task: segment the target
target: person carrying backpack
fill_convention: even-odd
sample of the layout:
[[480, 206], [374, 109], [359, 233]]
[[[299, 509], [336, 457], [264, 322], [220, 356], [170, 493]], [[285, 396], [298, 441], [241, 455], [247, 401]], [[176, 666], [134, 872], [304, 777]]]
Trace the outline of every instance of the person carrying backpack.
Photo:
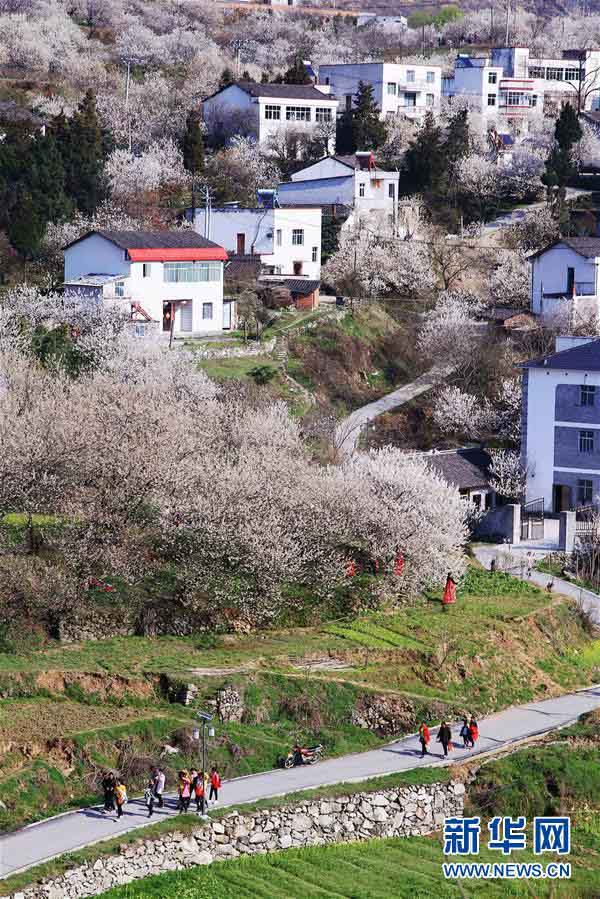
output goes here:
[[144, 793], [144, 801], [148, 809], [148, 817], [150, 818], [153, 814], [155, 798], [155, 782], [154, 777], [151, 776], [147, 785], [146, 789]]
[[213, 766], [211, 770], [210, 779], [210, 788], [209, 801], [218, 802], [218, 792], [222, 785], [222, 782], [216, 766]]
[[155, 769], [154, 780], [154, 789], [155, 797], [158, 803], [159, 808], [163, 808], [163, 795], [166, 781], [166, 777], [163, 769], [159, 767], [160, 768]]
[[191, 780], [187, 770], [181, 770], [179, 774], [178, 792], [179, 796], [179, 811], [187, 812], [188, 811], [191, 798]]
[[123, 783], [121, 778], [117, 778], [116, 782], [115, 795], [117, 810], [117, 818], [121, 818], [123, 814], [123, 808], [127, 801], [127, 794], [126, 785]]
[[430, 741], [430, 733], [428, 728], [425, 722], [421, 722], [418, 733], [419, 733], [419, 740], [421, 744], [421, 759], [427, 754], [429, 754], [428, 746]]
[[463, 740], [463, 748], [471, 748], [471, 742], [470, 731], [468, 721], [464, 717], [460, 732], [460, 736]]

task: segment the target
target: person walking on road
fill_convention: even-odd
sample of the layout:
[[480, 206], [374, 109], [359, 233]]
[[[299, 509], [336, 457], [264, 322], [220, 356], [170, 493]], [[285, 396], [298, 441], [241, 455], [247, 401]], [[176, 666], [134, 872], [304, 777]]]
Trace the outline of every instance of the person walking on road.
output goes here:
[[161, 767], [155, 768], [154, 781], [154, 792], [159, 808], [163, 808], [163, 795], [165, 787], [166, 779], [164, 771]]
[[210, 779], [210, 787], [209, 802], [214, 801], [216, 804], [218, 801], [218, 792], [222, 785], [222, 782], [216, 766], [213, 766], [211, 770]]
[[194, 796], [196, 804], [196, 809], [198, 814], [204, 811], [204, 807], [206, 791], [206, 782], [204, 772], [200, 771], [197, 775], [194, 786]]
[[419, 740], [421, 744], [421, 759], [427, 754], [429, 754], [428, 746], [430, 741], [430, 734], [429, 729], [426, 723], [422, 721], [419, 728]]
[[127, 801], [127, 792], [126, 787], [121, 778], [117, 778], [115, 791], [115, 795], [117, 811], [117, 818], [121, 818], [123, 814], [123, 808]]
[[471, 748], [474, 748], [479, 735], [478, 726], [476, 721], [474, 717], [471, 717], [469, 724], [469, 729], [471, 745]]
[[115, 811], [115, 794], [116, 782], [114, 774], [111, 772], [105, 771], [103, 777], [102, 782], [102, 786], [104, 798], [104, 812]]
[[187, 770], [181, 770], [179, 773], [178, 790], [179, 799], [178, 810], [181, 812], [186, 812], [188, 811], [191, 798], [191, 780]]
[[533, 556], [530, 550], [527, 554], [527, 579], [531, 579], [533, 567]]
[[146, 789], [144, 793], [144, 801], [148, 809], [148, 818], [152, 817], [154, 809], [154, 805], [156, 797], [155, 792], [155, 781], [153, 776], [151, 776], [147, 785]]
[[471, 748], [471, 742], [470, 731], [468, 722], [467, 718], [463, 718], [463, 723], [460, 730], [460, 736], [463, 740], [463, 748]]
[[442, 745], [444, 757], [448, 756], [448, 750], [451, 746], [452, 734], [449, 725], [443, 720], [438, 731], [437, 741], [441, 743]]

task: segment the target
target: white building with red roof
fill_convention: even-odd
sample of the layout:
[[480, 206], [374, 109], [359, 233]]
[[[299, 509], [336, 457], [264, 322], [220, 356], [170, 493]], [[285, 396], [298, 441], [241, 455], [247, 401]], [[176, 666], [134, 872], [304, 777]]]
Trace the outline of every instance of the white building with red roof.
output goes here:
[[181, 337], [199, 336], [227, 330], [234, 326], [232, 303], [223, 300], [223, 269], [228, 257], [224, 248], [202, 237], [192, 230], [170, 231], [118, 231], [101, 230], [88, 233], [64, 248], [65, 266], [64, 292], [87, 297], [92, 301], [109, 303], [128, 310], [137, 334], [142, 335], [151, 330]]

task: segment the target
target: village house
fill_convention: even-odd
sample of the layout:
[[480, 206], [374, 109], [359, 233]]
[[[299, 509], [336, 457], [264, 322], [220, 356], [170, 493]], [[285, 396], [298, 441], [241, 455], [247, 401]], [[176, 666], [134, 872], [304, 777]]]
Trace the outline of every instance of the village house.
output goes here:
[[238, 81], [224, 87], [203, 101], [202, 110], [204, 120], [210, 131], [226, 131], [229, 123], [233, 124], [238, 132], [253, 136], [260, 144], [268, 144], [270, 138], [291, 133], [321, 138], [329, 152], [333, 152], [335, 135], [335, 124], [338, 100], [330, 94], [329, 89], [322, 90], [313, 85], [266, 84], [244, 81]]
[[359, 152], [346, 156], [328, 156], [292, 174], [290, 182], [280, 183], [278, 187], [278, 198], [281, 206], [300, 204], [327, 206], [341, 206], [361, 212], [383, 212], [393, 221], [397, 213], [399, 172], [385, 170], [378, 166], [371, 151]]
[[73, 294], [126, 309], [130, 313], [133, 330], [140, 336], [161, 332], [174, 336], [191, 336], [215, 333], [232, 327], [234, 310], [231, 303], [223, 301], [223, 268], [228, 256], [223, 247], [205, 239], [192, 230], [147, 232], [98, 230], [90, 232], [65, 247], [64, 289], [66, 294]]
[[523, 364], [523, 381], [522, 462], [526, 472], [526, 498], [529, 502], [539, 500], [545, 511], [556, 513], [597, 504], [600, 491], [600, 339], [587, 337], [557, 337], [555, 353]]
[[259, 204], [255, 207], [243, 207], [236, 204], [212, 208], [208, 218], [203, 210], [196, 211], [194, 225], [195, 231], [206, 236], [208, 229], [210, 237], [227, 250], [230, 261], [248, 256], [257, 258], [260, 262], [262, 274], [319, 280], [321, 265], [321, 221], [322, 215], [320, 207], [299, 206], [279, 208], [275, 191], [258, 191]]
[[564, 321], [584, 321], [598, 316], [600, 308], [598, 269], [600, 265], [600, 237], [562, 237], [529, 257], [531, 268], [531, 311], [547, 319], [557, 318]]
[[399, 115], [419, 120], [423, 118], [427, 111], [439, 113], [442, 81], [442, 70], [440, 66], [431, 65], [372, 62], [323, 65], [319, 67], [318, 86], [329, 89], [340, 101], [338, 115], [351, 108], [360, 82], [371, 85], [373, 89], [373, 96], [381, 112], [381, 119], [391, 118]]
[[422, 454], [431, 468], [443, 477], [445, 481], [458, 489], [461, 497], [467, 502], [471, 503], [482, 512], [494, 509], [496, 505], [496, 495], [490, 483], [489, 469], [491, 462], [490, 454], [482, 447], [464, 447], [458, 449], [435, 451]]
[[357, 16], [356, 23], [358, 27], [373, 27], [392, 28], [397, 27], [404, 30], [408, 27], [408, 21], [405, 15], [393, 15], [365, 12], [360, 12]]

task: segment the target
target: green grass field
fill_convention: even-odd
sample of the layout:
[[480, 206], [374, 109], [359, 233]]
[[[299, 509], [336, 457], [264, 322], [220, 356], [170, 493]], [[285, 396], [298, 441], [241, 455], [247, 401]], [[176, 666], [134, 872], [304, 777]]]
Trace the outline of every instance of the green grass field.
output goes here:
[[[600, 888], [600, 841], [587, 840], [572, 859], [573, 878], [567, 883], [536, 881], [463, 881], [459, 884], [444, 879], [441, 866], [444, 859], [440, 839], [434, 838], [390, 839], [357, 844], [309, 848], [215, 863], [207, 868], [164, 874], [103, 893], [106, 899], [238, 899], [343, 899], [430, 899], [434, 897], [499, 897], [564, 897], [570, 899], [597, 896]], [[493, 862], [499, 860], [499, 853], [484, 849], [474, 860]], [[518, 852], [518, 861], [537, 861], [530, 851]]]

